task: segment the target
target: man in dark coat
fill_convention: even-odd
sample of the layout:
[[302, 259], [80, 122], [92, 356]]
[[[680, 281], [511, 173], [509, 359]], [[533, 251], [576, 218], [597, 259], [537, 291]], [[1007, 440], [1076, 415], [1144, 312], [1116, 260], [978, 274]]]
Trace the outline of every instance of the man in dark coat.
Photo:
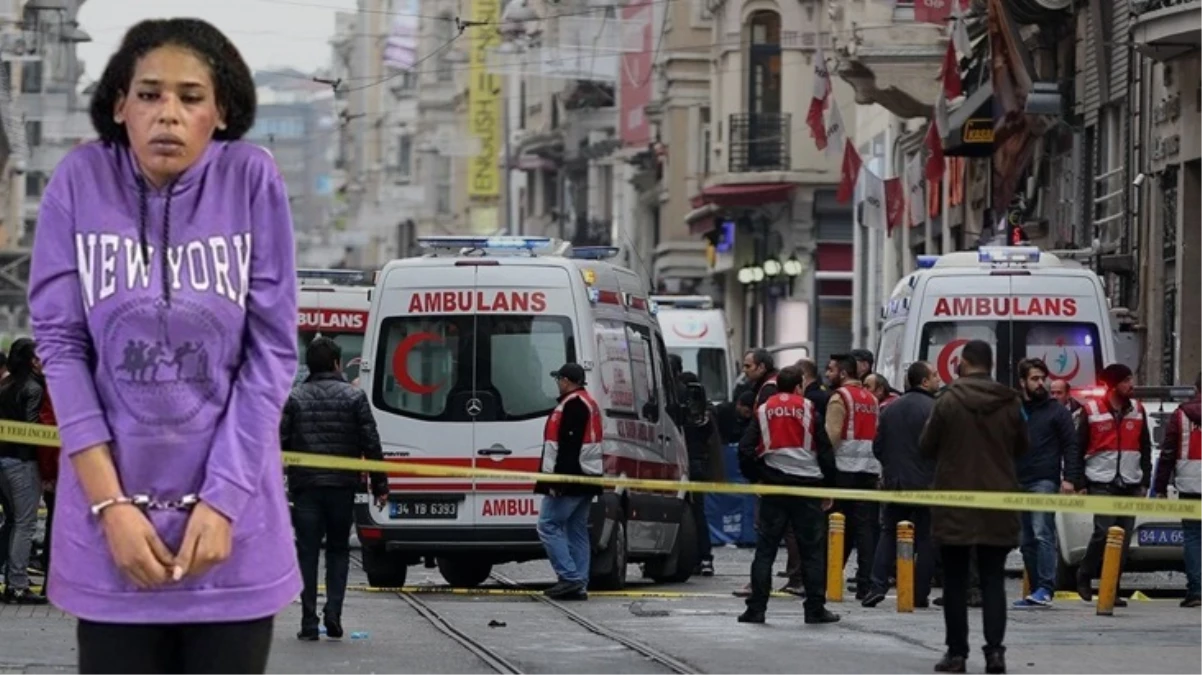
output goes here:
[[[936, 461], [933, 489], [939, 491], [997, 492], [1019, 492], [1016, 460], [1028, 451], [1028, 433], [1018, 392], [992, 379], [993, 359], [992, 347], [982, 340], [971, 340], [963, 347], [959, 376], [937, 400], [920, 441], [921, 454]], [[986, 668], [989, 673], [1005, 673], [1004, 642], [1007, 608], [1005, 593], [1005, 562], [1010, 551], [1019, 545], [1021, 530], [1020, 513], [1013, 511], [942, 507], [932, 509], [933, 539], [941, 548], [944, 571], [944, 612], [947, 652], [934, 669], [938, 672], [965, 672], [969, 651], [967, 606], [970, 562], [976, 551], [983, 604]]]

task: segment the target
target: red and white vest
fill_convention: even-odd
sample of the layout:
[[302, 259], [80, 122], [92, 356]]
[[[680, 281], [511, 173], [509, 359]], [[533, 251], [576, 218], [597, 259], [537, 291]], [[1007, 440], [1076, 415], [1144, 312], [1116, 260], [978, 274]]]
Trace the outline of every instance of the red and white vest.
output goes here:
[[1087, 480], [1097, 483], [1113, 483], [1117, 477], [1125, 485], [1139, 485], [1143, 480], [1140, 449], [1144, 422], [1144, 409], [1138, 401], [1131, 401], [1131, 409], [1121, 417], [1116, 417], [1102, 399], [1090, 399], [1083, 404], [1082, 412], [1089, 426], [1089, 445], [1085, 453], [1085, 473]]
[[883, 410], [886, 407], [891, 404], [900, 399], [900, 397], [897, 393], [889, 392], [884, 399], [879, 402], [879, 409]]
[[558, 452], [559, 429], [565, 405], [572, 400], [580, 400], [588, 406], [590, 413], [584, 436], [579, 458], [581, 470], [585, 475], [603, 475], [603, 418], [600, 408], [593, 398], [583, 389], [577, 389], [563, 398], [551, 413], [545, 426], [541, 469], [541, 473], [554, 473]]
[[1178, 450], [1178, 458], [1176, 462], [1174, 484], [1179, 492], [1190, 494], [1202, 494], [1202, 427], [1195, 423], [1185, 414], [1184, 410], [1179, 409], [1175, 412], [1180, 430], [1180, 434]]
[[842, 386], [835, 392], [841, 399], [846, 409], [846, 415], [843, 427], [843, 440], [835, 446], [836, 467], [840, 471], [848, 473], [868, 473], [880, 475], [881, 471], [880, 463], [873, 454], [873, 443], [876, 433], [879, 411], [879, 405], [874, 395], [862, 386], [858, 385]]
[[816, 438], [817, 426], [817, 411], [813, 403], [801, 395], [781, 392], [769, 397], [757, 411], [757, 417], [761, 433], [761, 441], [757, 451], [758, 456], [767, 466], [789, 475], [804, 478], [822, 479], [823, 474], [818, 462]]

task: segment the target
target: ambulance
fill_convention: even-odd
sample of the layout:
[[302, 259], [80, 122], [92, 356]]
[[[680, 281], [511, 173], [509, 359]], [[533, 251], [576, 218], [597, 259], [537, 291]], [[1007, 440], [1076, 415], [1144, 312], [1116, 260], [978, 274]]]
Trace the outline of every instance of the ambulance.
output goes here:
[[370, 306], [372, 275], [359, 270], [313, 269], [298, 270], [299, 294], [298, 346], [299, 360], [296, 382], [300, 382], [308, 376], [308, 369], [305, 363], [305, 351], [308, 344], [319, 335], [332, 338], [342, 349], [343, 371], [348, 381], [358, 384], [360, 362]]
[[[904, 384], [907, 367], [920, 360], [932, 363], [944, 384], [955, 379], [963, 345], [976, 338], [994, 345], [995, 379], [1013, 386], [1018, 386], [1017, 363], [1025, 358], [1040, 358], [1049, 366], [1049, 378], [1068, 381], [1071, 392], [1079, 401], [1098, 396], [1102, 391], [1098, 377], [1103, 368], [1116, 360], [1115, 337], [1107, 298], [1098, 275], [1074, 261], [1063, 259], [1036, 248], [1004, 246], [918, 258], [918, 270], [900, 280], [881, 310], [880, 339], [875, 368], [892, 382]], [[1092, 532], [1092, 516], [1060, 513], [1056, 515], [1060, 567], [1057, 584], [1070, 589], [1075, 588], [1075, 575]], [[1180, 561], [1180, 524], [1139, 520], [1129, 559], [1130, 568], [1161, 565], [1172, 557], [1167, 547], [1176, 544], [1176, 558]]]
[[[605, 262], [617, 248], [574, 248], [558, 240], [536, 237], [420, 237], [423, 256], [388, 262], [379, 274], [371, 305], [361, 371], [377, 422], [386, 460], [402, 467], [407, 463], [539, 472], [546, 420], [557, 403], [558, 387], [550, 374], [567, 361], [583, 365], [587, 389], [604, 413], [604, 471], [608, 476], [687, 481], [687, 452], [680, 425], [685, 414], [670, 375], [667, 349], [650, 299], [635, 272]], [[469, 588], [487, 580], [494, 565], [545, 558], [536, 529], [541, 501], [532, 481], [391, 476], [389, 501], [381, 509], [362, 494], [356, 506], [356, 524], [369, 584], [378, 588], [403, 586], [409, 565], [437, 566], [448, 584]], [[659, 581], [687, 581], [697, 563], [695, 538], [700, 535], [683, 490], [666, 493], [622, 489], [606, 491], [594, 504], [589, 526], [593, 549], [592, 588], [623, 588], [629, 562], [643, 562], [645, 575]]]
[[684, 371], [697, 374], [712, 402], [718, 404], [728, 400], [736, 377], [735, 357], [730, 342], [730, 335], [723, 310], [715, 308], [712, 298], [705, 296], [652, 296], [659, 309], [657, 316], [669, 354], [681, 357]]

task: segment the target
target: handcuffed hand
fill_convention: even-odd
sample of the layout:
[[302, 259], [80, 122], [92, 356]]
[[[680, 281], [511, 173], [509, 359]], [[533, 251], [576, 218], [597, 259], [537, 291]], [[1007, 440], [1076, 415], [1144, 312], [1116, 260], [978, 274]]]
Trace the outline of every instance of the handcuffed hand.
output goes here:
[[170, 579], [175, 557], [163, 543], [153, 525], [140, 509], [130, 504], [116, 504], [105, 509], [99, 518], [112, 556], [118, 568], [140, 588], [146, 589], [164, 584]]
[[230, 521], [223, 515], [201, 500], [193, 509], [188, 519], [182, 544], [176, 557], [172, 574], [172, 580], [179, 581], [185, 576], [201, 576], [215, 565], [226, 560], [230, 556], [232, 545], [232, 529]]

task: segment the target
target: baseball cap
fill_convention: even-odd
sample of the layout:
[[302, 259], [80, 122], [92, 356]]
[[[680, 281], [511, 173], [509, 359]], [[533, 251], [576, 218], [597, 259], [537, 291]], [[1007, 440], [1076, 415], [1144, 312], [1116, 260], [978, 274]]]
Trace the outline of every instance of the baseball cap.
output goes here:
[[581, 365], [574, 363], [566, 363], [557, 370], [550, 373], [552, 377], [557, 379], [562, 378], [578, 385], [585, 385], [585, 371]]

